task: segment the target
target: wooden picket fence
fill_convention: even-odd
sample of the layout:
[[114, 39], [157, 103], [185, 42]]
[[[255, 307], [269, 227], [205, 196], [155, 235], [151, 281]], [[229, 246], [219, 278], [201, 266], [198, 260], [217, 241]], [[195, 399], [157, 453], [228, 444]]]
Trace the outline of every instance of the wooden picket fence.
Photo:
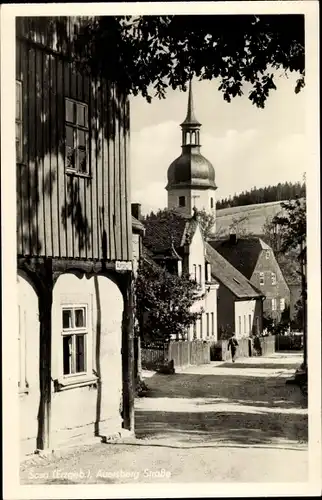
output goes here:
[[157, 342], [141, 343], [141, 363], [143, 369], [155, 369], [172, 361], [174, 365], [174, 368], [192, 365], [197, 365], [210, 363], [210, 346], [209, 342], [197, 340], [193, 341], [183, 341]]

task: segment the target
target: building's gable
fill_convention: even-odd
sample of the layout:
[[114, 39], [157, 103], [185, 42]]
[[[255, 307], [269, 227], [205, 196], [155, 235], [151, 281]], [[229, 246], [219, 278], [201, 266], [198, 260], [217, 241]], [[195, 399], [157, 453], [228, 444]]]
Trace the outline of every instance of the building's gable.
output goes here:
[[206, 243], [206, 257], [211, 266], [211, 270], [213, 277], [225, 286], [238, 298], [261, 298], [262, 294], [257, 288], [253, 286], [249, 280], [233, 266], [218, 252], [208, 243]]
[[196, 279], [199, 284], [203, 285], [205, 281], [205, 244], [199, 224], [198, 223], [194, 229], [194, 232], [189, 242], [189, 272], [193, 279]]
[[[257, 287], [263, 290], [266, 295], [271, 293], [271, 294], [289, 299], [289, 289], [275, 256], [273, 251], [270, 248], [261, 250], [255, 268], [251, 277], [251, 282]], [[264, 284], [260, 284], [261, 278], [264, 282]]]

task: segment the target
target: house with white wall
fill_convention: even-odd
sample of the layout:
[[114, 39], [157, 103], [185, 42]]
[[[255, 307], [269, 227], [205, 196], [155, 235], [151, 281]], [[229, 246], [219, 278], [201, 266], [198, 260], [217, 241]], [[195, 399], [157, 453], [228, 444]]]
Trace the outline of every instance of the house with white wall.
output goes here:
[[219, 283], [217, 308], [218, 328], [218, 339], [227, 338], [234, 332], [238, 338], [247, 337], [256, 334], [261, 334], [263, 327], [263, 302], [265, 298], [264, 294], [258, 289], [241, 273], [235, 268], [225, 259], [208, 243], [206, 243], [206, 257], [211, 267], [211, 273], [214, 279]]
[[205, 243], [196, 213], [192, 216], [171, 210], [156, 218], [144, 220], [145, 233], [143, 243], [149, 253], [149, 258], [159, 265], [179, 275], [183, 273], [190, 276], [190, 278], [197, 282], [200, 288], [200, 300], [196, 301], [192, 308], [197, 312], [203, 311], [196, 324], [191, 327], [187, 335], [187, 340], [197, 339], [213, 341], [217, 339], [217, 297], [218, 283], [212, 278], [209, 266], [206, 259]]

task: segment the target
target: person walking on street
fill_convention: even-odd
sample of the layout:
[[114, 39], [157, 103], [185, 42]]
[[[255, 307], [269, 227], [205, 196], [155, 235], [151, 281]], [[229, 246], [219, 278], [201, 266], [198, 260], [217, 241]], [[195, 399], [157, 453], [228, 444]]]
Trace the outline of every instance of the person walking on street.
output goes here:
[[234, 363], [236, 358], [237, 348], [239, 344], [235, 334], [233, 334], [230, 338], [228, 342], [228, 351], [229, 349], [231, 350], [232, 362]]

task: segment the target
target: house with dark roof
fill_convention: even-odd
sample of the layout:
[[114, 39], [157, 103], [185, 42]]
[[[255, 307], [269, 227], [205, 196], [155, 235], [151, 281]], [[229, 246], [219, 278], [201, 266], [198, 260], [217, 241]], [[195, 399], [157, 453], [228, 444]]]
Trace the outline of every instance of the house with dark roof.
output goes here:
[[235, 268], [250, 281], [250, 283], [262, 292], [265, 297], [263, 305], [263, 314], [270, 317], [276, 322], [280, 321], [282, 313], [290, 306], [290, 291], [288, 286], [273, 252], [272, 248], [268, 245], [259, 237], [238, 238], [232, 234], [227, 240], [213, 240], [209, 241], [210, 245]]
[[258, 334], [262, 332], [263, 305], [264, 295], [262, 291], [258, 289], [241, 273], [235, 268], [208, 243], [206, 243], [206, 259], [211, 267], [211, 275], [219, 284], [217, 307], [218, 329], [218, 339], [223, 338], [235, 333], [238, 338], [247, 337], [253, 334]]
[[143, 238], [144, 258], [166, 269], [172, 273], [188, 275], [200, 285], [200, 299], [192, 306], [195, 311], [202, 311], [197, 323], [193, 325], [188, 333], [188, 340], [199, 339], [213, 341], [217, 339], [217, 291], [219, 286], [216, 280], [212, 278], [209, 266], [206, 259], [206, 243], [203, 238], [199, 222], [196, 213], [191, 216], [172, 210], [160, 217], [151, 218], [144, 221], [145, 232]]

